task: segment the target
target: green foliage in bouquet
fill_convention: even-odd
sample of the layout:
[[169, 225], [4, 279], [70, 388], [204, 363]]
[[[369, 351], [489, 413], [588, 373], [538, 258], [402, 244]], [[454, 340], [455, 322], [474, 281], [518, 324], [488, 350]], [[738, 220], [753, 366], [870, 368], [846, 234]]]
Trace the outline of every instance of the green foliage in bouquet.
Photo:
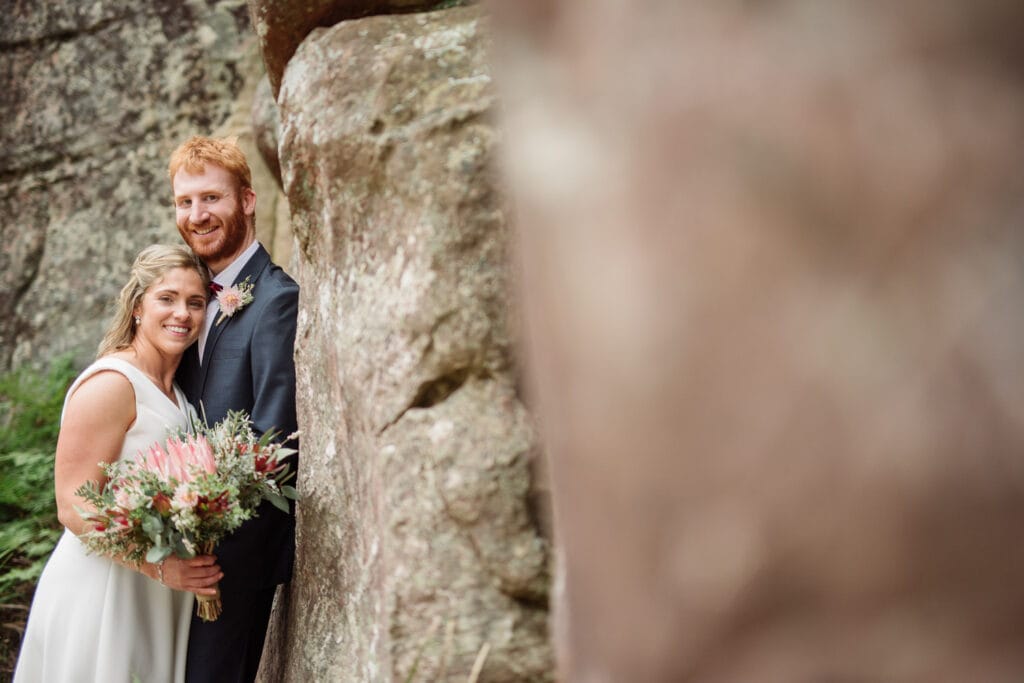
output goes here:
[[[241, 505], [255, 510], [262, 500], [267, 500], [283, 512], [289, 512], [288, 500], [297, 500], [298, 494], [295, 488], [287, 484], [294, 476], [286, 460], [297, 452], [278, 443], [279, 432], [270, 431], [257, 438], [253, 432], [250, 417], [243, 411], [229, 411], [225, 418], [212, 427], [201, 425], [194, 426], [195, 432], [204, 434], [217, 458], [217, 468], [230, 480], [239, 483], [238, 497]], [[288, 441], [292, 440], [295, 435], [289, 435]]]
[[0, 601], [5, 603], [28, 591], [37, 580], [62, 531], [56, 515], [53, 479], [53, 467], [60, 415], [66, 390], [77, 373], [69, 355], [58, 359], [45, 371], [26, 366], [0, 377]]

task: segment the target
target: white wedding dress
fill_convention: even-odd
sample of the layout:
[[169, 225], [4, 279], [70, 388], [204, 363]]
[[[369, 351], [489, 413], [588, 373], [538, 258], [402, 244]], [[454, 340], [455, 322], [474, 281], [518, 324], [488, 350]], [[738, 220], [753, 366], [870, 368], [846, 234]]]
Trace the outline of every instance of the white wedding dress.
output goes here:
[[[118, 683], [166, 683], [183, 682], [193, 594], [174, 591], [140, 573], [122, 566], [102, 556], [87, 554], [85, 547], [72, 532], [65, 530], [42, 574], [35, 593], [14, 677], [15, 683], [91, 682]], [[169, 430], [187, 426], [186, 411], [192, 410], [176, 385], [177, 406], [140, 371], [125, 360], [107, 357], [96, 361], [79, 376], [68, 392], [69, 397], [83, 380], [101, 370], [112, 369], [126, 376], [135, 390], [137, 418], [126, 434], [120, 458], [135, 458], [138, 452], [166, 439]]]

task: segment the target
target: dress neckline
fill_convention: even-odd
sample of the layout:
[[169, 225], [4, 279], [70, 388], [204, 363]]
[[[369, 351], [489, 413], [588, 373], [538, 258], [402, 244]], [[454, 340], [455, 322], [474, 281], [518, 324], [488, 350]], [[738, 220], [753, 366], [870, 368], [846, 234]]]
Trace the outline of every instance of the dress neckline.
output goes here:
[[175, 395], [174, 401], [143, 371], [128, 360], [114, 356], [107, 356], [96, 361], [100, 362], [108, 360], [112, 361], [116, 361], [129, 367], [146, 381], [150, 386], [154, 388], [159, 395], [179, 412], [186, 416], [186, 412], [182, 405], [182, 396], [181, 391], [175, 382], [171, 384]]

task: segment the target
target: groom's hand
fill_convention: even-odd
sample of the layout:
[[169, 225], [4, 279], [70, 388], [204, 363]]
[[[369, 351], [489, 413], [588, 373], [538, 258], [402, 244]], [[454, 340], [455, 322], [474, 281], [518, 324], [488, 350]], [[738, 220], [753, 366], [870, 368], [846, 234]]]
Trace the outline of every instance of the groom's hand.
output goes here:
[[188, 559], [183, 559], [172, 556], [165, 559], [163, 566], [163, 584], [175, 590], [192, 592], [198, 595], [217, 595], [216, 583], [223, 577], [223, 573], [216, 561], [216, 557], [211, 554]]

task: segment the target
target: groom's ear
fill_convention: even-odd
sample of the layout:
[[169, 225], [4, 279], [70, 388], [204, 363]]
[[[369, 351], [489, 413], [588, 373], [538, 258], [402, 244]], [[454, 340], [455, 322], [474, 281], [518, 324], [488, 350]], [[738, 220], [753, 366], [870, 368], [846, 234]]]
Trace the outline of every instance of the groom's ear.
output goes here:
[[256, 192], [250, 187], [243, 188], [241, 195], [242, 203], [242, 208], [245, 215], [250, 216], [254, 215], [256, 203]]

